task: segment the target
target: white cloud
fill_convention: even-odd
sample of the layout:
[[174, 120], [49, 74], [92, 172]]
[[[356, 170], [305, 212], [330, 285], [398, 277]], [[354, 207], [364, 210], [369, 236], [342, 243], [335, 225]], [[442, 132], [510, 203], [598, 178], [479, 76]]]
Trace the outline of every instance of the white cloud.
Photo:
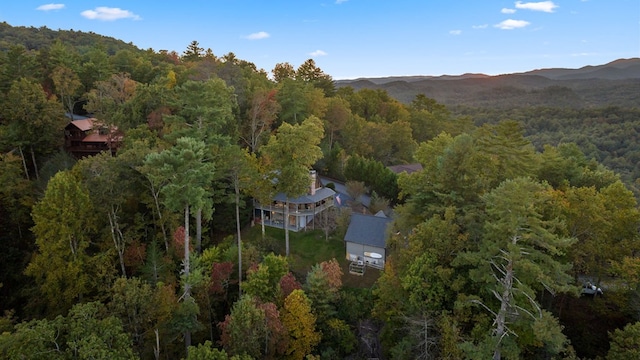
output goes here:
[[98, 7], [93, 10], [86, 10], [80, 13], [84, 17], [92, 20], [113, 21], [121, 19], [130, 18], [136, 20], [142, 19], [139, 16], [127, 10], [123, 10], [119, 8]]
[[57, 10], [63, 9], [65, 6], [64, 4], [58, 4], [50, 3], [52, 4], [48, 4], [42, 5], [36, 8], [36, 10], [46, 11]]
[[455, 35], [459, 35], [463, 32], [460, 30], [452, 30], [448, 32], [450, 33], [448, 34]]
[[553, 10], [559, 5], [554, 4], [553, 1], [531, 2], [524, 3], [518, 0], [515, 4], [516, 9], [523, 9], [535, 11], [539, 11], [551, 13], [555, 11]]
[[516, 12], [516, 9], [504, 8], [502, 10], [501, 8], [501, 13], [506, 14], [512, 14]]
[[246, 39], [253, 40], [257, 40], [269, 38], [270, 36], [271, 35], [266, 32], [262, 31], [255, 33], [253, 33], [245, 37]]
[[473, 25], [472, 28], [475, 29], [484, 29], [488, 27], [488, 25], [487, 24], [484, 24], [480, 25]]
[[530, 23], [526, 21], [522, 20], [517, 20], [510, 19], [503, 21], [498, 24], [494, 25], [496, 27], [505, 30], [510, 30], [518, 28], [522, 28], [528, 26]]
[[341, 4], [348, 1], [349, 0], [336, 0], [335, 3], [337, 4]]
[[317, 50], [310, 53], [309, 54], [310, 56], [315, 57], [324, 56], [328, 55], [325, 51], [319, 50]]

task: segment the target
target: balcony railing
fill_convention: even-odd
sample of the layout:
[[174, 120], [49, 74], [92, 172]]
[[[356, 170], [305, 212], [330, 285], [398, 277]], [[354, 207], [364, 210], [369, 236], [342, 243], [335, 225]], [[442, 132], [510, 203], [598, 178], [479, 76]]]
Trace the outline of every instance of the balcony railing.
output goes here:
[[[289, 215], [298, 216], [314, 215], [325, 210], [326, 209], [333, 206], [333, 201], [326, 201], [324, 204], [317, 206], [310, 205], [306, 208], [289, 208]], [[266, 212], [273, 212], [281, 214], [284, 214], [286, 209], [281, 204], [263, 206], [257, 202], [254, 207], [259, 210], [263, 210]]]

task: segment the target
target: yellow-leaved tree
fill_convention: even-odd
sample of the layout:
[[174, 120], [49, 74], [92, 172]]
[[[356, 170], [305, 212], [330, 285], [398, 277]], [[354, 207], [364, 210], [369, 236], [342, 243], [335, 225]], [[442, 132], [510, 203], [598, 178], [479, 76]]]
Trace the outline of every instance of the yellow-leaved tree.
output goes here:
[[281, 316], [283, 325], [287, 328], [289, 335], [288, 347], [285, 354], [287, 359], [304, 359], [306, 355], [310, 354], [313, 349], [321, 340], [321, 334], [316, 331], [316, 316], [312, 313], [310, 302], [303, 290], [296, 289], [285, 299], [284, 306]]

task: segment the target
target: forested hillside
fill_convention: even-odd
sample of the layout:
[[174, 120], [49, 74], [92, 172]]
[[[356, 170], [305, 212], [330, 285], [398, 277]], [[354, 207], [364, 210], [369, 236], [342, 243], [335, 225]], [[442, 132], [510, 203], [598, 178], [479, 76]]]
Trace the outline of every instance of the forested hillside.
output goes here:
[[385, 90], [392, 96], [404, 103], [409, 103], [417, 94], [423, 94], [448, 106], [468, 106], [498, 109], [507, 109], [517, 107], [551, 107], [574, 108], [592, 108], [612, 106], [638, 107], [637, 95], [640, 89], [640, 58], [617, 60], [607, 64], [596, 66], [589, 66], [579, 69], [542, 69], [522, 73], [491, 76], [480, 74], [466, 74], [458, 76], [421, 76], [362, 79], [337, 81], [337, 86], [350, 86], [357, 90], [365, 88]]
[[640, 192], [636, 179], [640, 178], [640, 154], [638, 144], [640, 137], [640, 107], [627, 107], [611, 106], [599, 108], [579, 109], [556, 107], [519, 107], [507, 109], [474, 108], [461, 106], [452, 108], [452, 112], [473, 118], [476, 124], [490, 123], [494, 124], [506, 120], [516, 120], [522, 125], [525, 136], [540, 151], [547, 145], [556, 145], [568, 143], [575, 143], [588, 159], [594, 160], [619, 174], [625, 183], [639, 196]]
[[637, 95], [640, 91], [640, 58], [618, 60], [607, 64], [576, 69], [542, 69], [523, 73], [488, 76], [480, 74], [467, 74], [459, 76], [424, 77], [401, 77], [347, 80], [337, 81], [338, 86], [347, 86], [357, 89], [381, 90], [408, 105], [420, 93], [443, 104], [455, 115], [472, 118], [476, 126], [487, 123], [494, 124], [506, 120], [514, 120], [522, 124], [525, 136], [541, 151], [546, 144], [576, 143], [589, 159], [593, 159], [620, 174], [627, 185], [633, 187], [635, 194], [640, 195], [635, 182], [640, 176], [638, 169], [637, 143], [640, 115], [640, 105]]
[[97, 44], [103, 47], [107, 53], [112, 55], [119, 50], [139, 50], [134, 44], [128, 44], [123, 41], [93, 33], [89, 33], [71, 30], [53, 30], [46, 27], [35, 28], [33, 27], [14, 27], [5, 22], [0, 22], [0, 51], [6, 52], [14, 45], [21, 44], [28, 50], [37, 50], [46, 49], [52, 45], [56, 40], [62, 41], [66, 44], [73, 47], [82, 53]]
[[[555, 105], [511, 106], [497, 102], [515, 91], [487, 87], [482, 108], [472, 101], [452, 105], [425, 92], [401, 99], [385, 89], [338, 86], [311, 58], [298, 67], [282, 62], [268, 72], [230, 53], [220, 56], [192, 41], [181, 54], [145, 50], [94, 34], [2, 26], [0, 61], [0, 305], [0, 357], [8, 359], [312, 359], [627, 359], [636, 358], [639, 344], [640, 214], [634, 192], [637, 175], [635, 142], [639, 109], [628, 102], [638, 81], [604, 86], [612, 99], [583, 107], [571, 101], [575, 89], [546, 87], [522, 95], [555, 99]], [[252, 208], [253, 200], [270, 204], [278, 191], [289, 200], [307, 193], [310, 169], [345, 185], [353, 200], [313, 221], [314, 230], [297, 233], [260, 227]], [[384, 271], [371, 269], [362, 277], [348, 273], [343, 240], [351, 211], [375, 214], [379, 209], [393, 217], [386, 239], [387, 256]], [[113, 134], [113, 148], [94, 156], [74, 157], [64, 149], [72, 114], [90, 116], [100, 123], [100, 134]], [[418, 162], [423, 170], [396, 175], [388, 166]], [[365, 191], [371, 198], [366, 207], [359, 199]], [[539, 74], [521, 80], [538, 82]]]

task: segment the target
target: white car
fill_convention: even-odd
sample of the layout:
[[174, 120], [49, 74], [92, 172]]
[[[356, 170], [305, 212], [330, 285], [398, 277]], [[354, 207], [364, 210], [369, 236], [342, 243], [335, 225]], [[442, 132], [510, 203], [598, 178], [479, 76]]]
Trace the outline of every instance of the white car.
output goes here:
[[603, 293], [602, 289], [590, 283], [586, 283], [583, 287], [581, 291], [581, 294], [590, 295], [594, 295], [592, 296], [598, 295], [602, 295]]

